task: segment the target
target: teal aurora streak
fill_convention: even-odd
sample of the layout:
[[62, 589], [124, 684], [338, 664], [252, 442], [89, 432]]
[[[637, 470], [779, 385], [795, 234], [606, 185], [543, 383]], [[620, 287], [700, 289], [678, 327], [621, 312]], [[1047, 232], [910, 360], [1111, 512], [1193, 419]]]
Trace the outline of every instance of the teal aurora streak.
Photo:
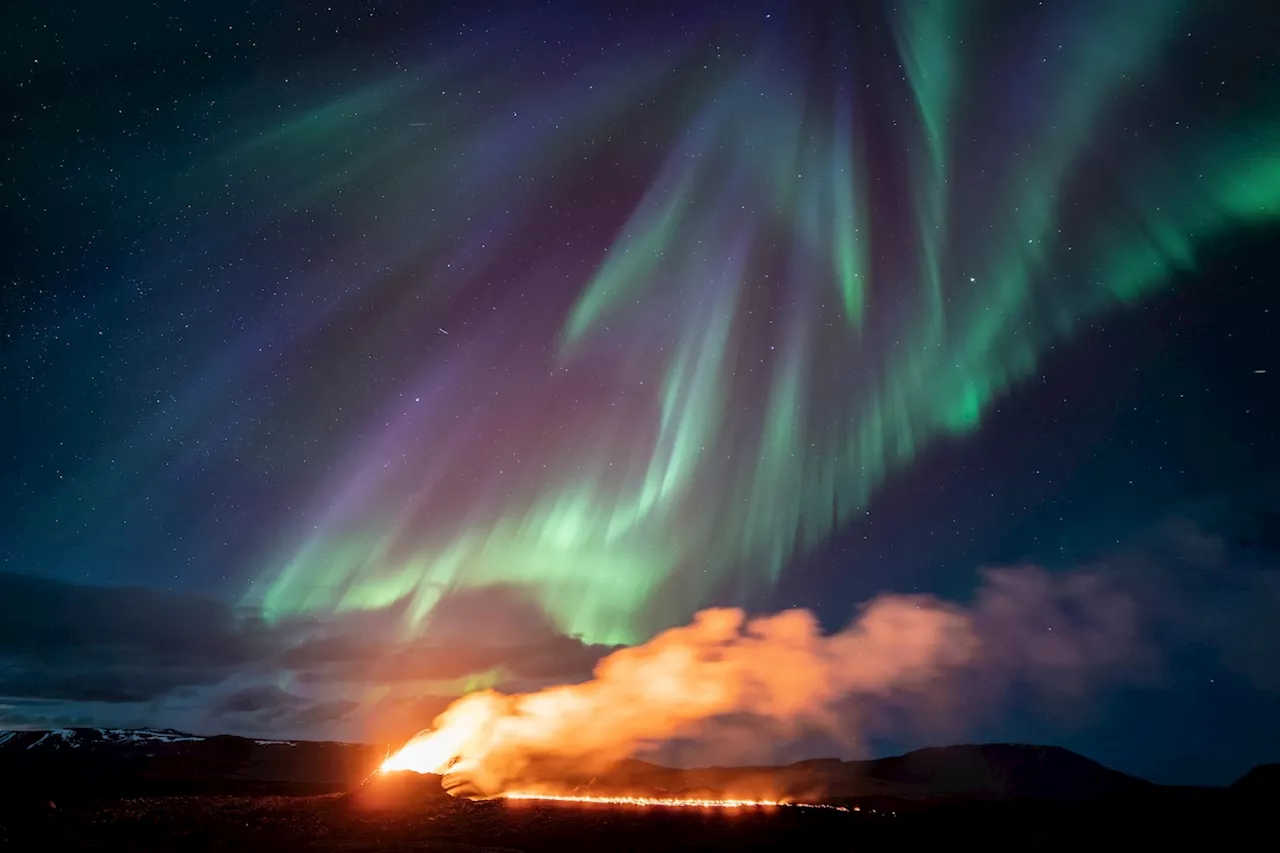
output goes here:
[[[390, 607], [412, 637], [448, 590], [507, 583], [529, 590], [561, 629], [595, 643], [633, 643], [684, 619], [710, 600], [768, 589], [796, 551], [814, 547], [865, 509], [878, 486], [935, 440], [974, 431], [994, 399], [1034, 373], [1047, 348], [1194, 269], [1198, 250], [1232, 231], [1273, 220], [1280, 211], [1280, 110], [1265, 90], [1242, 106], [1184, 114], [1168, 79], [1213, 3], [1078, 3], [1059, 13], [1028, 10], [999, 31], [968, 3], [915, 0], [869, 30], [851, 15], [832, 15], [826, 38], [809, 52], [796, 34], [676, 39], [500, 103], [478, 117], [442, 95], [408, 127], [405, 104], [486, 74], [463, 54], [435, 59], [410, 86], [398, 77], [290, 118], [231, 155], [236, 166], [266, 173], [303, 149], [324, 153], [332, 173], [288, 187], [293, 207], [347, 195], [391, 221], [408, 193], [435, 193], [449, 214], [415, 234], [415, 251], [437, 268], [427, 293], [442, 309], [468, 299], [517, 324], [425, 329], [457, 358], [425, 362], [413, 407], [393, 410], [356, 443], [304, 525], [246, 597], [271, 618]], [[656, 161], [621, 228], [577, 278], [553, 257], [562, 225], [538, 220], [543, 199], [584, 188], [583, 169], [603, 181], [619, 163], [584, 166], [606, 142]], [[480, 287], [485, 259], [498, 257], [523, 228], [541, 228], [541, 255], [522, 255], [528, 293], [551, 277], [572, 278], [573, 299], [509, 305]], [[489, 394], [506, 402], [459, 418], [460, 404]], [[576, 397], [589, 386], [591, 401], [558, 409], [546, 401]], [[522, 368], [500, 376], [491, 364], [514, 358]]]

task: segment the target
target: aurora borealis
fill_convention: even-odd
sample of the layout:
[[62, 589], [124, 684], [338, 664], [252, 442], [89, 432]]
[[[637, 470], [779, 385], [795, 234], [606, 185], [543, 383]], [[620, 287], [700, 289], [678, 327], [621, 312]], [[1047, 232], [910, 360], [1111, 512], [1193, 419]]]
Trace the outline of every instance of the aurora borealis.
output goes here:
[[[644, 143], [657, 149], [656, 166], [607, 246], [578, 257], [592, 267], [567, 305], [529, 307], [535, 319], [501, 330], [507, 294], [479, 300], [500, 318], [446, 334], [450, 366], [429, 363], [402, 393], [420, 404], [393, 412], [350, 452], [349, 473], [321, 496], [316, 529], [289, 549], [260, 599], [268, 614], [384, 607], [402, 600], [409, 631], [449, 588], [511, 583], [531, 588], [561, 628], [592, 642], [634, 642], [683, 620], [713, 596], [772, 584], [796, 549], [812, 548], [865, 507], [882, 480], [935, 440], [976, 429], [990, 404], [1034, 371], [1041, 355], [1081, 326], [1146, 296], [1195, 263], [1197, 247], [1232, 229], [1267, 221], [1280, 210], [1277, 114], [1263, 103], [1241, 113], [1188, 118], [1186, 131], [1144, 135], [1129, 125], [1159, 113], [1162, 95], [1147, 91], [1176, 57], [1181, 3], [1106, 4], [1048, 13], [1001, 32], [964, 4], [919, 2], [881, 14], [817, 13], [729, 40], [643, 51], [566, 85], [573, 116], [538, 95], [516, 94], [498, 125], [441, 133], [439, 153], [424, 161], [394, 150], [343, 153], [332, 166], [344, 185], [309, 188], [311, 193], [366, 192], [361, 173], [395, 164], [395, 182], [435, 198], [433, 176], [457, 180], [459, 213], [418, 239], [472, 247], [457, 262], [419, 255], [427, 298], [465, 299], [502, 251], [489, 211], [502, 204], [506, 234], [519, 233], [547, 195], [581, 193], [609, 167], [565, 163], [565, 152], [590, 163], [603, 138], [627, 139], [652, 102], [664, 101]], [[333, 139], [349, 146], [344, 124], [390, 124], [398, 102], [421, 93], [399, 80], [283, 124], [266, 144], [274, 157]], [[512, 290], [541, 291], [540, 269], [556, 251], [544, 242], [523, 254]], [[457, 415], [489, 395], [482, 419]], [[471, 76], [428, 66], [445, 79], [471, 85]], [[448, 114], [428, 95], [424, 116]], [[423, 317], [419, 335], [445, 334]], [[456, 153], [447, 143], [474, 132]], [[422, 296], [400, 283], [402, 300]], [[977, 51], [971, 29], [985, 31]]]
[[[909, 578], [838, 557], [842, 537], [862, 536], [884, 490], [926, 474], [934, 453], [983, 441], [991, 418], [1042, 380], [1046, 363], [1088, 350], [1099, 331], [1197, 286], [1224, 248], [1274, 231], [1280, 211], [1280, 84], [1273, 13], [1226, 11], [1205, 0], [1045, 3], [902, 0], [898, 3], [554, 4], [548, 9], [430, 9], [395, 3], [302, 10], [287, 2], [165, 12], [132, 8], [117, 21], [69, 2], [64, 32], [52, 16], [18, 23], [28, 46], [7, 53], [3, 69], [18, 95], [2, 174], [15, 248], [1, 329], [12, 457], [3, 510], [3, 570], [61, 583], [137, 587], [211, 597], [273, 632], [332, 619], [373, 619], [399, 643], [427, 642], [441, 600], [494, 590], [529, 598], [556, 632], [597, 647], [642, 642], [712, 604], [769, 608], [819, 598], [843, 621], [855, 607], [812, 571], [929, 592], [931, 567]], [[437, 678], [472, 686], [503, 679], [503, 665], [490, 660]], [[925, 516], [894, 520], [904, 539], [949, 522]], [[1222, 497], [1217, 484], [1167, 492], [1187, 505]], [[1240, 372], [1271, 382], [1278, 366], [1241, 361]], [[368, 691], [343, 681], [342, 702], [360, 702]], [[1252, 490], [1275, 476], [1249, 461]]]

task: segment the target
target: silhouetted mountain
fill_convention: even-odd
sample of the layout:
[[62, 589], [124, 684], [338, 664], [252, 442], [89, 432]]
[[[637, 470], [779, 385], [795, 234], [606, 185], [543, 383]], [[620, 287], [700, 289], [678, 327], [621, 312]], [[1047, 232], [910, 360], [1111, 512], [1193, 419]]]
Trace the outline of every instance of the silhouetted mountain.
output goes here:
[[[522, 784], [569, 787], [579, 792], [601, 795], [644, 794], [706, 798], [735, 797], [757, 799], [839, 799], [884, 798], [935, 801], [942, 798], [980, 800], [1052, 799], [1057, 800], [1088, 799], [1146, 791], [1156, 786], [1146, 781], [1124, 774], [1062, 748], [1014, 744], [991, 744], [920, 749], [897, 757], [866, 761], [812, 760], [781, 766], [672, 769], [640, 761], [625, 761], [608, 772], [588, 775], [557, 764], [534, 764], [525, 772]], [[486, 789], [482, 780], [446, 775], [444, 785], [457, 795], [476, 797], [499, 792]]]
[[165, 729], [75, 729], [0, 732], [0, 772], [7, 778], [22, 778], [26, 789], [42, 796], [90, 795], [186, 791], [254, 790], [259, 791], [335, 791], [348, 789], [375, 768], [381, 756], [373, 747], [357, 744], [256, 739], [222, 735], [206, 737]]
[[1075, 799], [1141, 791], [1151, 787], [1151, 783], [1111, 769], [1080, 755], [1059, 747], [1018, 744], [987, 744], [920, 749], [898, 757], [846, 764], [841, 780], [847, 790], [868, 786], [902, 795], [955, 796], [995, 798]]
[[1232, 791], [1242, 794], [1253, 800], [1260, 802], [1264, 800], [1273, 804], [1280, 795], [1280, 762], [1256, 766], [1230, 785]]

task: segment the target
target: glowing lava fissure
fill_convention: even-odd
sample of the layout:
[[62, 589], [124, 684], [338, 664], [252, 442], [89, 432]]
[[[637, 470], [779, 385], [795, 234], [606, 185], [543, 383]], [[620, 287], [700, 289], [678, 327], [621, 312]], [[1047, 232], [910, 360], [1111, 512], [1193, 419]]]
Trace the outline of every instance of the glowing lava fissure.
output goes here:
[[[671, 808], [724, 809], [760, 809], [785, 807], [851, 812], [849, 808], [838, 805], [752, 798], [658, 797], [639, 795], [596, 795], [562, 794], [526, 791], [506, 791], [482, 797], [512, 801], [596, 805]], [[458, 767], [461, 762], [441, 745], [456, 743], [454, 731], [442, 736], [439, 732], [424, 732], [395, 754], [387, 758], [379, 769], [380, 773], [403, 771], [419, 773], [442, 773]]]
[[692, 799], [636, 796], [615, 796], [561, 795], [534, 793], [509, 792], [499, 796], [503, 799], [521, 801], [539, 801], [569, 803], [654, 807], [718, 809], [738, 809], [783, 807], [817, 809], [824, 809], [849, 813], [849, 808], [838, 805], [750, 799]]

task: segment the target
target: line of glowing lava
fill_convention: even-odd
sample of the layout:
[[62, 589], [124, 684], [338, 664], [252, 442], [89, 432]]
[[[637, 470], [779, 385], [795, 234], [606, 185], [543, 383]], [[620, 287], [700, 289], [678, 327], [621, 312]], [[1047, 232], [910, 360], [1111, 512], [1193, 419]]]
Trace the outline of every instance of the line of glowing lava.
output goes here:
[[835, 805], [761, 800], [731, 799], [694, 799], [620, 796], [619, 797], [545, 794], [514, 792], [501, 794], [503, 799], [529, 801], [543, 801], [573, 803], [688, 808], [710, 808], [733, 809], [782, 807], [820, 809], [849, 812], [848, 808]]

